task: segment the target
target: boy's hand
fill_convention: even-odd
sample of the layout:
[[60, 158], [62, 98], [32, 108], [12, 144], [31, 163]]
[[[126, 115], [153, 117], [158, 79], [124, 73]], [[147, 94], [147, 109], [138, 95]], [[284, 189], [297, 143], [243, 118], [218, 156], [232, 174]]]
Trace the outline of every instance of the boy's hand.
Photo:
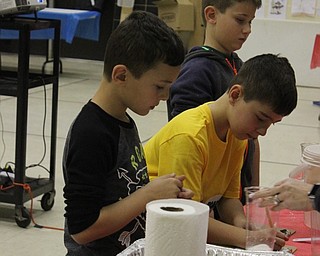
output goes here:
[[260, 241], [258, 240], [264, 241], [262, 240], [276, 239], [275, 240], [273, 250], [276, 251], [280, 251], [285, 244], [285, 240], [286, 242], [288, 239], [282, 232], [278, 231], [277, 230], [276, 236], [274, 239], [274, 236], [273, 235], [269, 237], [266, 237], [266, 235], [271, 235], [271, 233], [264, 232], [266, 231], [264, 230], [255, 230], [251, 231], [248, 231], [252, 234], [248, 235], [252, 238], [253, 236], [255, 239], [255, 241]]
[[[192, 190], [185, 188], [184, 189], [182, 186], [181, 191], [178, 196], [178, 198], [190, 199], [194, 196], [194, 192]], [[176, 176], [176, 178], [180, 180], [182, 182], [184, 181], [186, 177], [183, 175], [179, 176]]]
[[192, 190], [184, 188], [181, 188], [181, 190], [178, 195], [178, 198], [189, 199], [190, 199], [194, 196], [194, 192]]
[[191, 190], [185, 189], [183, 188], [183, 184], [184, 176], [178, 176], [177, 178], [175, 174], [167, 174], [169, 175], [164, 175], [159, 177], [148, 183], [144, 188], [150, 190], [146, 193], [152, 197], [152, 200], [163, 199], [182, 197], [183, 198], [189, 198], [193, 196], [193, 192]]
[[289, 238], [286, 235], [279, 231], [277, 231], [274, 247], [275, 252], [276, 251], [280, 251], [285, 245], [285, 242], [288, 241]]

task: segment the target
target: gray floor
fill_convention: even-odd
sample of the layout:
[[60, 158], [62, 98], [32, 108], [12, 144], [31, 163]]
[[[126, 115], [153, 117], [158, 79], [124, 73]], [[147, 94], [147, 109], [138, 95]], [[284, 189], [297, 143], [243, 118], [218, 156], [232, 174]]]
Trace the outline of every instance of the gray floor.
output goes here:
[[[320, 88], [310, 87], [299, 87], [299, 99], [298, 106], [289, 117], [284, 118], [282, 122], [270, 128], [266, 136], [260, 138], [261, 152], [261, 185], [271, 186], [275, 181], [287, 177], [289, 172], [299, 164], [300, 159], [300, 142], [320, 142], [320, 123], [318, 119], [320, 108], [312, 104], [312, 100], [320, 100]], [[63, 224], [64, 203], [62, 195], [63, 181], [61, 167], [61, 161], [64, 143], [69, 126], [81, 108], [90, 98], [98, 87], [103, 68], [102, 62], [94, 61], [67, 59], [62, 59], [64, 72], [60, 75], [57, 150], [56, 193], [54, 208], [50, 211], [44, 212], [39, 204], [40, 197], [34, 198], [34, 210], [33, 215], [37, 224], [61, 228]], [[0, 203], [0, 228], [1, 232], [0, 245], [0, 255], [18, 255], [47, 256], [66, 255], [63, 243], [63, 232], [55, 230], [34, 228], [32, 223], [28, 228], [24, 229], [17, 226], [14, 219], [14, 205]], [[43, 155], [44, 149], [42, 135], [42, 130], [44, 111], [44, 88], [37, 88], [29, 91], [28, 139], [27, 152], [27, 165], [38, 163]], [[14, 160], [15, 122], [16, 98], [0, 96], [0, 112], [2, 119], [0, 149], [1, 155], [4, 151], [0, 164], [2, 168], [6, 163]], [[138, 125], [141, 139], [146, 140], [161, 128], [167, 122], [166, 105], [162, 103], [146, 117], [142, 117], [132, 114]], [[45, 135], [47, 144], [51, 141], [49, 135], [50, 119], [51, 87], [46, 85], [47, 95], [47, 114]], [[42, 168], [31, 168], [27, 170], [27, 175], [33, 177], [47, 177], [47, 173]], [[7, 54], [2, 57], [2, 66], [16, 66], [15, 56]], [[38, 69], [44, 60], [40, 58], [32, 58], [32, 67]], [[48, 166], [49, 151], [42, 165]], [[30, 201], [24, 205], [29, 209]]]

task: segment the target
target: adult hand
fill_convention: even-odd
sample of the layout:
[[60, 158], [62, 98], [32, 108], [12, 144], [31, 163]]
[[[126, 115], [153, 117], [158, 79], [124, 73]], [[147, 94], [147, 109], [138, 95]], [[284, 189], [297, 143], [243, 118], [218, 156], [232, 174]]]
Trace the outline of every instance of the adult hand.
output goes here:
[[[256, 199], [261, 198], [260, 206], [270, 206], [271, 201], [274, 205], [271, 210], [278, 211], [283, 209], [298, 210], [308, 211], [313, 210], [312, 203], [308, 197], [308, 193], [312, 188], [312, 184], [305, 183], [305, 182], [290, 178], [281, 181], [275, 184], [275, 186], [255, 193], [252, 195], [252, 199]], [[262, 200], [271, 197], [274, 199], [272, 200]]]

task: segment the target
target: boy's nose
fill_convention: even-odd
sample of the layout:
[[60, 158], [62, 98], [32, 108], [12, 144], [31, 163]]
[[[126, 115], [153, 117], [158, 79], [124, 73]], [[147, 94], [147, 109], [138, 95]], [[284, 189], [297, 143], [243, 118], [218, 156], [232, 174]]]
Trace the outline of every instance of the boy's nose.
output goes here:
[[262, 127], [258, 129], [257, 130], [258, 134], [261, 136], [265, 136], [267, 132], [267, 129], [269, 128]]
[[161, 99], [159, 100], [164, 100], [164, 101], [169, 99], [169, 89], [165, 90], [164, 89], [162, 93], [161, 93], [159, 98]]
[[244, 26], [243, 29], [243, 33], [246, 34], [250, 34], [251, 32], [251, 24], [248, 24]]

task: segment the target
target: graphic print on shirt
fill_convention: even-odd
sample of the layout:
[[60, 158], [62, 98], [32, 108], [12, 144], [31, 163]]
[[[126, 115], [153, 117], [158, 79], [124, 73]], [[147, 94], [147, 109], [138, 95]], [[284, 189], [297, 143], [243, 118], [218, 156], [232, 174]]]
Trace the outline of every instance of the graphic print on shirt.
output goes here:
[[[131, 166], [128, 166], [128, 170], [120, 166], [117, 170], [119, 180], [126, 180], [127, 194], [128, 196], [134, 192], [148, 182], [147, 168], [145, 164], [140, 164], [145, 162], [143, 151], [141, 144], [140, 147], [135, 146], [134, 154], [131, 155], [130, 160]], [[130, 230], [123, 231], [119, 236], [118, 241], [123, 245], [127, 247], [133, 242], [132, 235], [139, 229], [145, 231], [145, 215], [146, 214], [142, 213], [134, 219], [134, 227]], [[135, 175], [131, 174], [135, 171]]]
[[143, 184], [140, 177], [143, 177], [145, 174], [147, 170], [147, 168], [145, 165], [144, 167], [136, 172], [136, 179], [135, 181], [130, 178], [128, 174], [129, 171], [125, 169], [121, 168], [120, 168], [117, 170], [119, 179], [124, 179], [127, 181], [128, 195], [130, 195], [132, 191], [133, 192], [142, 187]]

